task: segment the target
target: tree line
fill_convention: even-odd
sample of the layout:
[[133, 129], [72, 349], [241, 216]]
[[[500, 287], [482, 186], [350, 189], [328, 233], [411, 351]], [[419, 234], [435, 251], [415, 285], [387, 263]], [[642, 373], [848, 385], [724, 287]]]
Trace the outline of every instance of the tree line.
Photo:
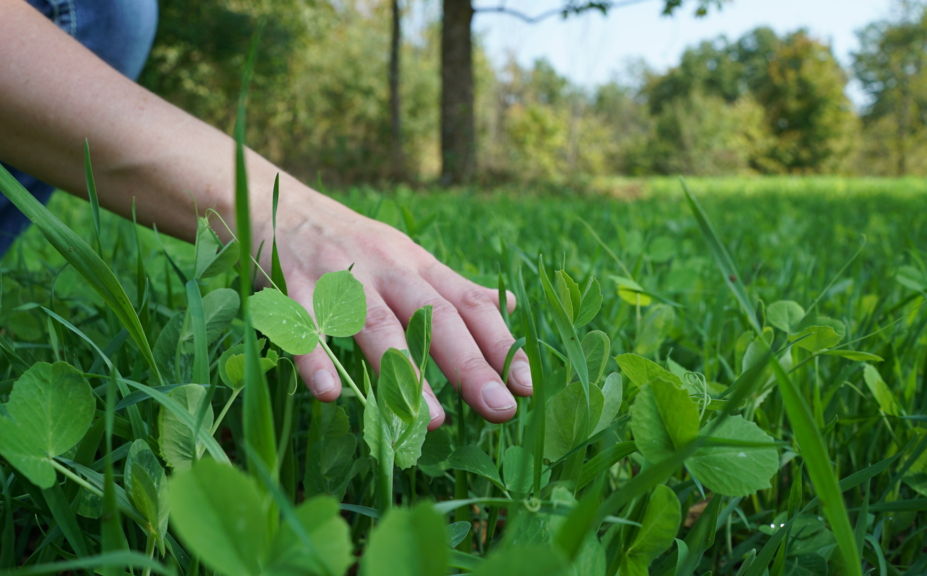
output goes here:
[[[476, 10], [467, 0], [445, 0], [443, 17], [409, 33], [402, 16], [415, 0], [202, 0], [196, 3], [162, 0], [159, 34], [142, 82], [159, 94], [222, 128], [230, 125], [250, 38], [259, 27], [263, 30], [249, 105], [249, 143], [295, 174], [326, 185], [397, 181], [582, 183], [598, 177], [664, 174], [705, 175], [778, 174], [918, 175], [927, 174], [927, 11], [921, 3], [904, 2], [892, 17], [872, 23], [857, 32], [861, 43], [848, 69], [842, 68], [828, 45], [803, 29], [784, 34], [760, 27], [734, 39], [721, 37], [687, 48], [676, 65], [664, 72], [641, 68], [633, 81], [614, 81], [592, 88], [577, 86], [542, 59], [526, 67], [513, 59], [495, 67], [470, 30]], [[608, 11], [620, 3], [567, 0], [553, 15], [565, 17], [588, 10]], [[857, 79], [868, 101], [858, 110], [845, 94], [849, 80]], [[704, 13], [722, 3], [715, 0], [693, 2], [694, 9]], [[663, 0], [662, 9], [668, 13], [685, 6], [682, 0]], [[503, 18], [512, 14], [488, 14], [482, 17]]]

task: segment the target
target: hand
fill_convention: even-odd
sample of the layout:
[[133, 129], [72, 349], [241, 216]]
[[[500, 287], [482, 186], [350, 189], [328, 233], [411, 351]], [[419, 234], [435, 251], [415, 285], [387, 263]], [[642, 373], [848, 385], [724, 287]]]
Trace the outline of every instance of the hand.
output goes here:
[[[519, 349], [512, 362], [507, 387], [500, 378], [506, 356], [514, 340], [498, 311], [498, 291], [480, 286], [460, 276], [398, 230], [360, 215], [339, 204], [309, 190], [313, 201], [283, 207], [285, 195], [281, 191], [281, 207], [278, 213], [277, 242], [290, 296], [312, 311], [312, 292], [316, 281], [325, 272], [350, 269], [365, 287], [367, 310], [365, 326], [354, 338], [365, 356], [378, 372], [381, 357], [389, 348], [408, 349], [403, 328], [417, 309], [430, 305], [433, 310], [431, 355], [453, 386], [460, 391], [465, 401], [488, 421], [499, 422], [510, 419], [517, 411], [513, 394], [526, 397], [533, 392], [527, 356]], [[311, 353], [296, 358], [297, 368], [314, 395], [322, 401], [333, 401], [341, 394], [340, 376], [321, 347]], [[427, 382], [423, 391], [431, 416], [429, 430], [442, 425], [445, 414]], [[508, 294], [509, 312], [515, 307], [514, 295]]]

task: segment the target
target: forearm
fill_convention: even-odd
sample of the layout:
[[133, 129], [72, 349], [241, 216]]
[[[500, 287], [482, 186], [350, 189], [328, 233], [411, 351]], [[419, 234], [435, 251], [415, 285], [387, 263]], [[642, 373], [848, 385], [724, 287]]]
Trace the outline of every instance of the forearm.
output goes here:
[[[5, 1], [0, 9], [0, 127], [0, 159], [74, 194], [84, 195], [83, 144], [86, 138], [90, 143], [97, 188], [104, 207], [128, 216], [134, 199], [139, 220], [177, 237], [193, 240], [197, 216], [212, 208], [232, 226], [234, 180], [233, 161], [234, 143], [228, 136], [180, 110], [120, 75], [25, 4]], [[252, 195], [252, 213], [259, 230], [269, 217], [269, 200], [276, 167], [255, 153], [249, 151], [248, 164]], [[283, 187], [287, 195], [300, 194], [299, 203], [330, 202], [283, 174]], [[256, 243], [267, 238], [255, 238]]]

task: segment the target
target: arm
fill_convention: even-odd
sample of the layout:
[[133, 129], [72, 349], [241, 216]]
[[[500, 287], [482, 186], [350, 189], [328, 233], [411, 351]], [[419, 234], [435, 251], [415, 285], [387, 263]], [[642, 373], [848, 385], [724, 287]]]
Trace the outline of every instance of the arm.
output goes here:
[[[134, 197], [139, 221], [186, 240], [194, 240], [197, 214], [213, 208], [229, 223], [234, 223], [233, 140], [121, 76], [23, 2], [3, 2], [0, 8], [0, 159], [70, 192], [80, 194], [83, 188], [83, 140], [88, 139], [92, 145], [95, 175], [102, 205], [127, 216]], [[532, 387], [526, 356], [518, 352], [507, 387], [498, 376], [513, 340], [496, 308], [496, 291], [476, 285], [456, 274], [399, 231], [362, 216], [290, 177], [252, 150], [247, 153], [255, 246], [270, 242], [271, 189], [275, 175], [280, 173], [281, 191], [277, 227], [278, 247], [292, 297], [311, 310], [313, 283], [325, 272], [352, 268], [365, 287], [368, 309], [366, 326], [355, 340], [376, 370], [381, 356], [389, 347], [406, 348], [402, 326], [420, 306], [433, 305], [433, 356], [443, 372], [475, 410], [491, 421], [507, 421], [517, 409], [511, 393], [529, 396]], [[330, 402], [340, 395], [340, 378], [328, 358], [319, 350], [296, 359], [301, 374], [316, 397]], [[429, 388], [424, 392], [432, 414], [431, 427], [439, 426], [445, 416]], [[36, 65], [31, 55], [56, 54]]]

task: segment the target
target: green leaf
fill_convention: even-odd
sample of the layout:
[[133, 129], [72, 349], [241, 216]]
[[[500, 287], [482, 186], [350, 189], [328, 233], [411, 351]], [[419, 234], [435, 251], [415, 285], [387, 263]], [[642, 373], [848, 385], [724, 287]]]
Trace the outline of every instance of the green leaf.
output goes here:
[[731, 445], [714, 445], [702, 446], [686, 462], [686, 466], [691, 473], [710, 490], [726, 496], [745, 496], [770, 486], [770, 479], [780, 467], [776, 448], [772, 445], [773, 439], [754, 423], [746, 420], [742, 416], [734, 415], [726, 418], [712, 433], [712, 438], [732, 441]]
[[675, 493], [665, 485], [657, 485], [652, 492], [640, 527], [637, 531], [633, 540], [628, 548], [622, 561], [622, 574], [647, 576], [650, 563], [658, 556], [672, 545], [681, 523], [681, 509], [679, 501]]
[[564, 270], [559, 270], [555, 273], [554, 280], [555, 286], [560, 302], [570, 321], [574, 322], [580, 308], [581, 302], [581, 295], [579, 286]]
[[271, 499], [260, 488], [254, 479], [234, 467], [206, 459], [197, 462], [190, 470], [176, 472], [168, 484], [168, 500], [171, 512], [171, 523], [186, 546], [210, 568], [228, 576], [248, 576], [261, 573], [272, 536], [267, 521]]
[[[237, 291], [227, 288], [219, 288], [208, 293], [202, 299], [202, 306], [206, 328], [206, 341], [210, 345], [227, 333], [229, 326], [238, 313], [240, 301]], [[192, 340], [193, 334], [188, 325], [181, 336], [181, 342]]]
[[157, 457], [144, 440], [138, 439], [131, 444], [126, 460], [124, 471], [124, 480], [125, 488], [132, 503], [146, 521], [147, 525], [143, 527], [149, 534], [153, 535], [160, 541], [166, 536], [168, 521], [168, 511], [166, 503], [166, 475]]
[[675, 383], [678, 387], [683, 387], [682, 381], [670, 371], [660, 366], [654, 362], [636, 354], [625, 353], [618, 356], [615, 359], [622, 372], [635, 386], [640, 387], [645, 386], [655, 379], [659, 379]]
[[674, 453], [696, 438], [698, 434], [699, 421], [698, 408], [685, 391], [672, 382], [657, 378], [647, 385], [642, 387], [630, 409], [631, 420], [630, 425], [637, 446], [641, 453], [648, 461], [655, 462], [671, 457]]
[[927, 292], [927, 273], [917, 269], [912, 266], [903, 266], [898, 269], [896, 278], [899, 283], [906, 287], [919, 292]]
[[566, 572], [568, 565], [562, 554], [557, 551], [554, 546], [536, 545], [516, 545], [495, 550], [471, 574], [475, 576], [562, 576]]
[[586, 334], [582, 340], [582, 345], [589, 371], [590, 381], [593, 385], [600, 382], [604, 374], [611, 351], [611, 343], [609, 338], [604, 332], [597, 330], [593, 330]]
[[320, 333], [337, 337], [349, 337], [361, 331], [364, 325], [366, 314], [366, 299], [362, 284], [348, 271], [339, 271], [324, 274], [318, 281], [315, 287], [313, 295], [313, 306]]
[[642, 355], [648, 355], [658, 352], [662, 344], [668, 337], [676, 316], [674, 309], [666, 304], [658, 304], [649, 308], [641, 323], [641, 327], [636, 338], [634, 348], [635, 353]]
[[[205, 452], [206, 448], [205, 443], [196, 440], [196, 436], [189, 425], [181, 420], [177, 415], [166, 407], [162, 406], [159, 413], [158, 422], [159, 433], [158, 442], [161, 455], [165, 462], [171, 467], [178, 470], [183, 470], [189, 468], [193, 461], [199, 459]], [[206, 400], [207, 393], [203, 386], [192, 384], [176, 387], [168, 393], [169, 397], [175, 401], [190, 414], [195, 423], [202, 405]], [[212, 426], [214, 419], [213, 408], [209, 405], [206, 409], [200, 428], [208, 431]]]
[[611, 279], [618, 285], [617, 293], [620, 299], [631, 305], [645, 307], [652, 304], [652, 298], [643, 288], [640, 284], [629, 278], [618, 276], [611, 276]]
[[571, 310], [567, 310], [566, 306], [573, 306], [568, 301], [564, 301], [554, 289], [546, 272], [543, 262], [539, 262], [539, 274], [543, 289], [549, 306], [553, 312], [553, 319], [562, 343], [577, 375], [583, 386], [584, 392], [589, 390], [589, 374], [580, 340], [572, 321], [573, 316]]
[[411, 509], [392, 508], [385, 516], [377, 527], [372, 531], [369, 544], [360, 565], [360, 575], [365, 576], [393, 576], [399, 574], [406, 576], [444, 576], [448, 571], [449, 559], [447, 529], [443, 518], [429, 503], [422, 503]]
[[276, 345], [287, 352], [294, 355], [307, 354], [315, 348], [318, 342], [318, 331], [307, 311], [297, 302], [275, 289], [265, 289], [250, 297], [252, 321], [255, 329], [261, 332]]
[[581, 384], [575, 381], [569, 384], [550, 398], [545, 415], [546, 419], [544, 443], [544, 457], [552, 461], [557, 461], [590, 436], [593, 426], [599, 422], [604, 402], [601, 390], [594, 386], [590, 388], [588, 408], [586, 402], [586, 397]]
[[835, 356], [845, 358], [849, 360], [860, 362], [881, 362], [885, 360], [882, 357], [875, 354], [855, 350], [839, 349], [832, 349], [821, 351], [821, 355]]
[[[244, 385], [245, 369], [244, 344], [238, 344], [225, 351], [220, 357], [218, 362], [220, 378], [225, 385], [234, 390], [242, 389]], [[259, 366], [264, 375], [277, 365], [279, 358], [277, 352], [270, 348], [265, 356], [259, 358]], [[262, 347], [259, 342], [258, 348]]]
[[618, 372], [613, 372], [606, 378], [601, 390], [603, 398], [603, 406], [598, 421], [592, 430], [592, 434], [596, 434], [610, 426], [618, 415], [623, 401], [623, 384], [621, 376]]
[[[534, 473], [534, 460], [532, 454], [522, 446], [513, 445], [506, 448], [502, 458], [502, 475], [504, 479], [506, 488], [511, 492], [523, 495], [528, 494], [531, 490]], [[546, 485], [550, 477], [551, 471], [548, 467], [542, 473], [542, 482]]]
[[50, 488], [55, 482], [55, 473], [51, 460], [70, 449], [80, 441], [89, 429], [94, 415], [95, 403], [91, 387], [80, 372], [66, 363], [51, 364], [39, 362], [24, 372], [14, 384], [8, 401], [0, 412], [0, 453], [32, 483], [42, 488]]
[[789, 300], [783, 300], [772, 303], [768, 307], [766, 313], [767, 320], [770, 324], [786, 333], [793, 333], [797, 328], [805, 315], [805, 311], [797, 302]]
[[815, 325], [806, 327], [797, 334], [790, 338], [798, 347], [812, 352], [816, 352], [833, 347], [840, 342], [842, 338], [832, 326], [819, 326]]
[[342, 407], [332, 403], [314, 402], [312, 406], [312, 417], [307, 438], [305, 462], [305, 490], [308, 495], [329, 494], [341, 498], [351, 477], [357, 443], [357, 439], [351, 430], [347, 414]]
[[406, 330], [406, 341], [409, 346], [409, 351], [413, 359], [421, 374], [425, 373], [426, 364], [428, 360], [431, 340], [431, 333], [433, 310], [431, 306], [426, 306], [417, 310], [409, 320]]
[[892, 416], [901, 416], [903, 412], [896, 399], [876, 368], [869, 364], [865, 364], [863, 373], [865, 382], [870, 392], [876, 400], [881, 411], [886, 414]]
[[378, 383], [377, 392], [382, 405], [381, 409], [396, 415], [405, 423], [411, 423], [415, 421], [423, 405], [422, 396], [422, 383], [407, 356], [399, 350], [391, 348], [384, 353], [381, 360], [380, 377]]
[[217, 236], [210, 227], [206, 217], [197, 218], [197, 228], [195, 244], [194, 278], [199, 280], [210, 277], [230, 269], [235, 263], [239, 257], [237, 243], [233, 241], [223, 247]]
[[448, 463], [451, 469], [460, 470], [475, 474], [487, 479], [499, 488], [505, 490], [503, 485], [496, 465], [488, 455], [476, 445], [466, 445], [458, 448], [454, 451], [448, 459]]
[[592, 278], [582, 295], [581, 302], [579, 309], [574, 320], [574, 325], [578, 327], [584, 326], [593, 320], [600, 310], [603, 299], [600, 285], [596, 279]]
[[308, 541], [309, 547], [288, 523], [283, 523], [277, 536], [271, 545], [265, 574], [277, 576], [301, 576], [307, 574], [326, 576], [342, 576], [354, 562], [353, 551], [349, 528], [346, 522], [341, 516], [338, 502], [329, 496], [320, 496], [306, 501], [296, 508], [294, 514]]

